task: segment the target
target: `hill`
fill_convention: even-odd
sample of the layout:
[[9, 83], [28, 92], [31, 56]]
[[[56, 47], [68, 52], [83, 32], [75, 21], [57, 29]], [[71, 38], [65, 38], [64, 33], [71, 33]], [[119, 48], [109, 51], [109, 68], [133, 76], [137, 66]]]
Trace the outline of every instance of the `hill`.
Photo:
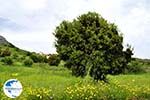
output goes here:
[[6, 64], [10, 61], [14, 62], [14, 64], [20, 65], [26, 57], [26, 56], [31, 52], [23, 50], [17, 47], [8, 41], [7, 40], [5, 37], [1, 36], [0, 37], [0, 65], [5, 63]]
[[[5, 47], [10, 47], [10, 48], [17, 48], [17, 47], [15, 46], [13, 44], [7, 41], [7, 39], [6, 38], [0, 35], [0, 46], [1, 48], [4, 47], [5, 48]], [[19, 49], [19, 48], [18, 48]]]
[[8, 41], [7, 40], [6, 38], [0, 35], [0, 48], [3, 49], [7, 49], [5, 48], [10, 49], [18, 53], [22, 52], [27, 53], [30, 51], [26, 51], [19, 48], [14, 45]]
[[[24, 50], [21, 49], [17, 47], [11, 43], [6, 40], [8, 39], [6, 39], [2, 36], [0, 36], [0, 65], [2, 64], [9, 65], [13, 65], [17, 66], [15, 65], [19, 66], [17, 65], [22, 66], [26, 65], [28, 66], [32, 65], [34, 63], [48, 63], [47, 55], [43, 54], [40, 54], [35, 52], [31, 52]], [[55, 57], [51, 58], [54, 59], [55, 59]]]
[[0, 36], [0, 44], [8, 44], [9, 42], [2, 36]]

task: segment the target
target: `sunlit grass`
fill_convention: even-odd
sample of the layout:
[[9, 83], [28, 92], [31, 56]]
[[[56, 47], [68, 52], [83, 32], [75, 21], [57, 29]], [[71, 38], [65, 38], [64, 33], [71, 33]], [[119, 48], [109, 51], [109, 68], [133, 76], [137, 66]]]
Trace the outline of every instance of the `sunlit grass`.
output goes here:
[[[68, 69], [65, 68], [60, 66], [58, 67], [54, 66], [50, 66], [46, 64], [35, 64], [31, 67], [17, 66], [7, 66], [1, 65], [0, 68], [0, 86], [2, 89], [2, 86], [6, 80], [14, 78], [19, 80], [22, 83], [23, 87], [23, 92], [19, 98], [17, 99], [19, 100], [20, 99], [29, 98], [30, 96], [38, 98], [47, 98], [51, 97], [51, 99], [56, 99], [54, 100], [61, 99], [71, 99], [70, 97], [75, 100], [80, 98], [77, 97], [82, 97], [82, 99], [98, 99], [96, 100], [102, 99], [106, 100], [115, 99], [123, 99], [121, 100], [128, 99], [136, 99], [134, 100], [141, 99], [149, 99], [150, 97], [150, 73], [140, 74], [135, 74], [137, 75], [132, 74], [128, 75], [118, 75], [114, 76], [108, 75], [109, 83], [107, 84], [101, 82], [97, 83], [90, 81], [85, 81], [84, 79], [80, 78], [73, 77]], [[7, 100], [8, 98], [2, 94], [1, 90], [0, 96], [6, 98], [3, 100]], [[48, 92], [50, 94], [45, 94]], [[35, 91], [40, 91], [38, 92], [34, 92]]]

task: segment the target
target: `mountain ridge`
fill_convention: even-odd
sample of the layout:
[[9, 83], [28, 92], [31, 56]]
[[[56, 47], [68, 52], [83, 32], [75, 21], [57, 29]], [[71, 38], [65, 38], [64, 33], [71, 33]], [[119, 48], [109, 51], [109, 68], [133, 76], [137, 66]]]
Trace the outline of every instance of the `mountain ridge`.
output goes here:
[[0, 35], [0, 44], [9, 44], [9, 43], [6, 39], [6, 38]]

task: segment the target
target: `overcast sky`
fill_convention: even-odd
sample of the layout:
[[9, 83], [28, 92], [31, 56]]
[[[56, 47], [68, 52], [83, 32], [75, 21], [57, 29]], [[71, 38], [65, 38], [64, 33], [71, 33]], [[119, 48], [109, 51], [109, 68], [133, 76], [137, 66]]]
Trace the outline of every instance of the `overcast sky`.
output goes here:
[[54, 32], [56, 26], [60, 24], [61, 21], [66, 20], [71, 20], [84, 13], [86, 13], [89, 11], [94, 11], [100, 14], [109, 21], [118, 25], [119, 30], [124, 34], [124, 45], [128, 43], [134, 47], [134, 56], [144, 58], [150, 58], [150, 22], [150, 0], [0, 0], [0, 35], [4, 36], [8, 41], [21, 48], [26, 50], [39, 52], [50, 53], [55, 53], [54, 41], [54, 37], [51, 32]]

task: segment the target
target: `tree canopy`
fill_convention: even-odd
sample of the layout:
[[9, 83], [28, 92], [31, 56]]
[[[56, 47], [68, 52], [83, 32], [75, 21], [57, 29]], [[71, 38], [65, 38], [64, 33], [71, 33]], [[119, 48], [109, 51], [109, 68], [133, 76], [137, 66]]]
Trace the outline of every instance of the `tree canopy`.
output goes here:
[[93, 12], [89, 12], [86, 14], [84, 14], [78, 17], [71, 22], [69, 21], [63, 21], [56, 29], [54, 33], [56, 40], [55, 45], [60, 58], [66, 62], [65, 66], [70, 69], [72, 70], [72, 74], [76, 76], [80, 76], [83, 77], [87, 75], [89, 75], [95, 79], [96, 80], [105, 80], [107, 74], [118, 74], [124, 71], [128, 63], [131, 59], [132, 51], [130, 46], [128, 46], [125, 51], [123, 45], [123, 37], [121, 33], [118, 29], [116, 25], [112, 23], [110, 23], [102, 17], [97, 13]]

